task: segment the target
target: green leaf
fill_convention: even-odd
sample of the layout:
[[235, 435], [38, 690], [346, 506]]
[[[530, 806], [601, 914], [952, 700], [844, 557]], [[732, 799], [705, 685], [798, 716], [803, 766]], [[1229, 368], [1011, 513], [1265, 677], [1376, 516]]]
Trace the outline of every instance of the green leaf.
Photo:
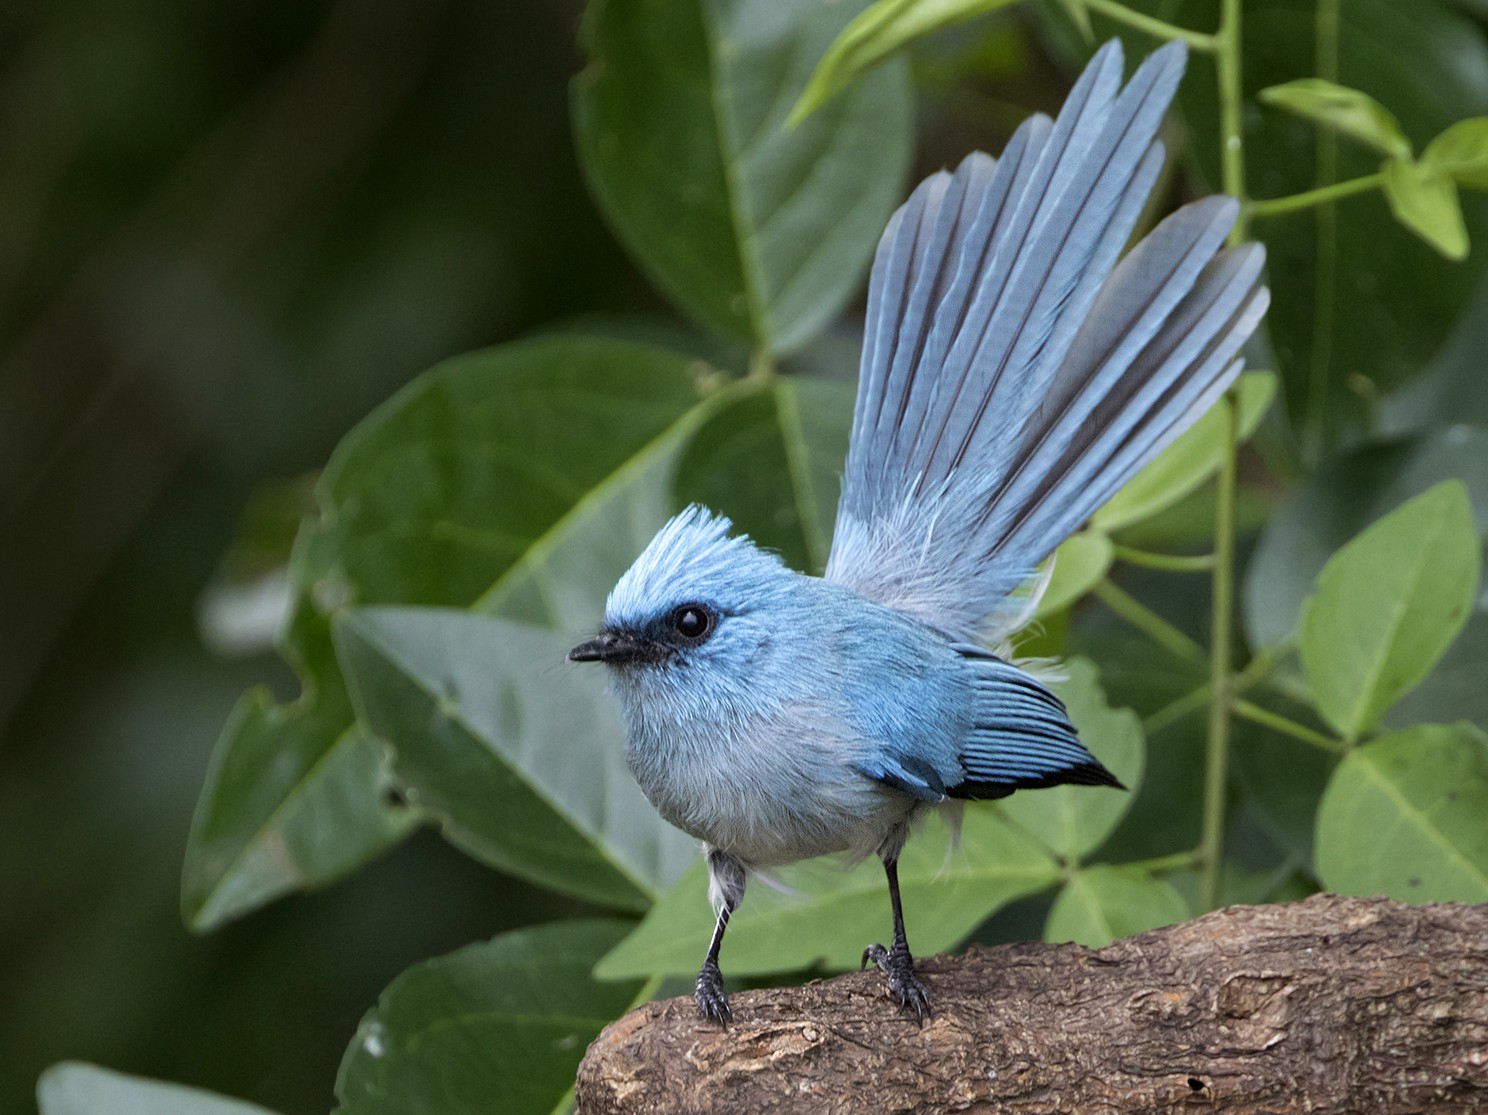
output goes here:
[[877, 0], [850, 22], [832, 42], [791, 112], [790, 122], [793, 126], [801, 123], [862, 75], [914, 40], [948, 26], [1012, 5], [1018, 0]]
[[1402, 132], [1396, 117], [1368, 94], [1319, 78], [1304, 78], [1262, 89], [1256, 96], [1262, 103], [1283, 109], [1349, 136], [1388, 156], [1408, 159], [1412, 151], [1411, 144]]
[[1369, 527], [1331, 558], [1318, 577], [1319, 592], [1303, 606], [1300, 635], [1301, 662], [1319, 711], [1347, 738], [1356, 739], [1374, 726], [1387, 708], [1428, 674], [1467, 619], [1479, 579], [1481, 551], [1465, 486], [1456, 480], [1440, 483]]
[[666, 293], [702, 323], [773, 353], [792, 350], [811, 338], [851, 297], [885, 222], [902, 197], [912, 146], [911, 99], [903, 67], [887, 68], [799, 128], [784, 129], [786, 113], [807, 80], [812, 64], [862, 2], [781, 6], [773, 0], [685, 0], [664, 4], [627, 0], [596, 0], [587, 11], [581, 36], [590, 61], [572, 88], [577, 142], [589, 184], [621, 239]]
[[1339, 766], [1320, 804], [1317, 822], [1317, 867], [1320, 880], [1330, 891], [1365, 896], [1382, 894], [1407, 902], [1488, 902], [1488, 736], [1468, 725], [1423, 725], [1382, 737], [1351, 752]]
[[350, 610], [336, 620], [337, 649], [348, 673], [359, 719], [374, 733], [394, 745], [393, 765], [410, 801], [438, 823], [452, 841], [489, 864], [552, 889], [613, 906], [642, 910], [653, 896], [672, 884], [696, 857], [695, 842], [665, 823], [648, 804], [626, 769], [624, 735], [601, 669], [564, 661], [572, 636], [457, 610], [384, 607]]
[[1059, 612], [1090, 591], [1104, 578], [1112, 563], [1113, 547], [1109, 538], [1100, 530], [1088, 529], [1072, 536], [1059, 546], [1054, 557], [1054, 570], [1048, 585], [1036, 608], [1035, 617], [1045, 617]]
[[[1218, 470], [1222, 451], [1225, 417], [1222, 406], [1213, 406], [1157, 457], [1146, 466], [1092, 517], [1092, 524], [1110, 533], [1142, 521], [1173, 505], [1196, 489]], [[1255, 371], [1242, 374], [1237, 385], [1239, 404], [1239, 436], [1242, 441], [1252, 435], [1275, 395], [1278, 380], [1273, 372]]]
[[199, 1089], [122, 1074], [82, 1062], [62, 1062], [47, 1069], [38, 1080], [37, 1101], [40, 1115], [273, 1115], [268, 1110], [257, 1105], [224, 1097]]
[[839, 486], [852, 418], [853, 390], [848, 384], [794, 377], [774, 377], [768, 385], [743, 396], [705, 422], [693, 437], [677, 465], [676, 490], [679, 503], [696, 502], [727, 513], [738, 530], [747, 533], [758, 543], [778, 551], [794, 568], [817, 573], [824, 567], [832, 536]]
[[1488, 117], [1477, 117], [1457, 122], [1446, 129], [1428, 144], [1421, 157], [1421, 164], [1447, 175], [1458, 185], [1481, 190], [1488, 189]]
[[618, 921], [567, 921], [506, 933], [412, 967], [394, 980], [362, 1021], [344, 1057], [336, 1081], [339, 1115], [418, 1115], [438, 1111], [508, 1115], [549, 1115], [567, 1095], [586, 1047], [604, 1026], [624, 1012], [639, 992], [638, 984], [598, 984], [588, 976], [596, 960], [620, 939], [630, 924]]
[[1044, 932], [1044, 939], [1049, 942], [1071, 941], [1092, 948], [1101, 948], [1115, 940], [1186, 920], [1191, 914], [1186, 902], [1172, 885], [1135, 866], [1095, 865], [1076, 872], [1059, 892], [1050, 911]]
[[[1313, 593], [1317, 576], [1333, 553], [1372, 522], [1445, 478], [1458, 478], [1468, 485], [1480, 536], [1488, 532], [1488, 428], [1457, 426], [1409, 438], [1367, 444], [1333, 458], [1314, 470], [1268, 520], [1246, 571], [1243, 595], [1246, 635], [1253, 646], [1273, 648], [1291, 639], [1304, 600]], [[1456, 720], [1462, 713], [1418, 717], [1425, 720]]]
[[1120, 822], [1141, 786], [1145, 759], [1145, 741], [1139, 720], [1129, 709], [1112, 709], [1106, 702], [1095, 665], [1086, 659], [1074, 658], [1063, 665], [1069, 679], [1053, 687], [1065, 705], [1084, 745], [1130, 789], [1131, 793], [1106, 787], [1064, 786], [1015, 794], [996, 806], [1022, 829], [1042, 841], [1052, 852], [1068, 860], [1075, 860], [1098, 848]]
[[[1396, 222], [1378, 191], [1335, 203], [1253, 223], [1252, 232], [1265, 243], [1272, 300], [1265, 324], [1285, 395], [1284, 415], [1302, 437], [1305, 456], [1318, 456], [1334, 445], [1356, 443], [1360, 429], [1373, 429], [1377, 400], [1387, 391], [1420, 375], [1461, 320], [1466, 320], [1488, 258], [1479, 251], [1460, 264], [1446, 260]], [[1488, 114], [1488, 35], [1451, 0], [1349, 0], [1347, 15], [1337, 23], [1338, 81], [1391, 107], [1405, 135], [1424, 142], [1461, 118]], [[1244, 85], [1256, 90], [1316, 71], [1315, 0], [1271, 0], [1247, 7], [1243, 29]], [[1245, 117], [1246, 190], [1255, 198], [1274, 198], [1310, 190], [1320, 184], [1316, 128], [1290, 113], [1265, 111]], [[1220, 124], [1212, 59], [1194, 53], [1177, 98], [1189, 136], [1218, 136]], [[1140, 0], [1133, 5], [1190, 27], [1214, 26], [1214, 0]], [[1380, 171], [1380, 155], [1360, 144], [1338, 142], [1331, 177], [1338, 182]], [[1209, 190], [1221, 185], [1220, 144], [1202, 140], [1186, 146]], [[1464, 197], [1464, 214], [1471, 241], [1488, 236], [1488, 206]], [[1131, 33], [1131, 54], [1150, 52], [1151, 40]]]
[[389, 779], [379, 748], [358, 730], [331, 642], [330, 618], [347, 604], [475, 605], [503, 615], [580, 630], [595, 623], [605, 591], [666, 516], [670, 471], [687, 434], [713, 411], [698, 405], [692, 365], [679, 356], [646, 345], [570, 336], [508, 346], [456, 358], [421, 376], [357, 427], [337, 448], [318, 485], [320, 512], [302, 526], [290, 569], [297, 602], [282, 648], [302, 680], [302, 696], [280, 707], [258, 691], [247, 695], [222, 733], [193, 824], [183, 875], [183, 911], [193, 929], [209, 929], [289, 891], [317, 887], [373, 857], [406, 831], [415, 814], [385, 792]]
[[1428, 164], [1393, 158], [1383, 166], [1383, 187], [1392, 212], [1398, 221], [1418, 235], [1446, 258], [1460, 260], [1466, 257], [1469, 247], [1468, 236], [1454, 181], [1447, 173]]
[[[857, 968], [864, 946], [889, 934], [890, 918], [887, 888], [882, 867], [875, 858], [847, 870], [835, 859], [819, 859], [771, 873], [790, 894], [756, 879], [730, 925], [721, 961], [727, 974], [740, 976], [798, 970], [818, 965], [833, 969]], [[959, 850], [950, 851], [941, 825], [912, 837], [901, 858], [899, 872], [908, 938], [918, 956], [954, 947], [994, 911], [1014, 899], [1041, 891], [1059, 879], [1058, 867], [1041, 848], [1006, 824], [993, 809], [972, 806], [966, 811]], [[694, 975], [713, 929], [705, 867], [700, 863], [654, 906], [637, 929], [595, 967], [598, 978], [617, 979], [666, 974]]]

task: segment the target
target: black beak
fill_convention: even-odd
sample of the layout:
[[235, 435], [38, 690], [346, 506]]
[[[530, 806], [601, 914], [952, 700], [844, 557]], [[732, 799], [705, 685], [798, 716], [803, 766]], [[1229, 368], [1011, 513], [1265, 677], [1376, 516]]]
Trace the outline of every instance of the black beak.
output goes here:
[[648, 645], [628, 633], [612, 631], [602, 631], [598, 636], [571, 649], [567, 654], [568, 661], [583, 662], [624, 662], [647, 656], [649, 649]]

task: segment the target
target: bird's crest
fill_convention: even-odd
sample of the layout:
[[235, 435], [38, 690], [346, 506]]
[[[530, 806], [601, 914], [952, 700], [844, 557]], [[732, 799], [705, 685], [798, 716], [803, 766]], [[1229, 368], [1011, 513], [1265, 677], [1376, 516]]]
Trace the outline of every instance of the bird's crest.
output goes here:
[[690, 505], [666, 523], [615, 586], [607, 600], [605, 618], [607, 626], [621, 627], [643, 623], [660, 612], [687, 599], [726, 604], [732, 597], [759, 602], [759, 590], [766, 590], [786, 568], [778, 555], [757, 547], [747, 535], [730, 536], [731, 520], [695, 504]]

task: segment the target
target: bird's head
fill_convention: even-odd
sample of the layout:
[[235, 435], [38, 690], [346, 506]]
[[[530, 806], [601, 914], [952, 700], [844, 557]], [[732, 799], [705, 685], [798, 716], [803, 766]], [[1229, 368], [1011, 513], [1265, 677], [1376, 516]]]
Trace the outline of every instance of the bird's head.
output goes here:
[[695, 505], [675, 516], [661, 529], [608, 595], [603, 626], [596, 637], [573, 648], [567, 656], [572, 661], [605, 663], [618, 678], [631, 680], [708, 665], [744, 671], [769, 645], [773, 632], [772, 616], [796, 577], [776, 555], [758, 548], [747, 536], [729, 537], [730, 521]]

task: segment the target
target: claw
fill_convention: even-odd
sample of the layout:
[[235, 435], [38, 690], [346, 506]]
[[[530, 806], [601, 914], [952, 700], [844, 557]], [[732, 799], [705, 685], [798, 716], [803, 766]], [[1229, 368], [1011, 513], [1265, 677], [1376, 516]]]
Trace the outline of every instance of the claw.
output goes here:
[[715, 961], [707, 961], [697, 977], [694, 999], [700, 1014], [706, 1020], [727, 1028], [733, 1017], [728, 998], [724, 992], [721, 973]]
[[882, 945], [874, 944], [864, 949], [861, 966], [865, 967], [870, 960], [886, 975], [889, 990], [902, 1012], [914, 1014], [918, 1023], [922, 1026], [931, 1015], [928, 993], [915, 971], [913, 958], [906, 948], [885, 949]]

